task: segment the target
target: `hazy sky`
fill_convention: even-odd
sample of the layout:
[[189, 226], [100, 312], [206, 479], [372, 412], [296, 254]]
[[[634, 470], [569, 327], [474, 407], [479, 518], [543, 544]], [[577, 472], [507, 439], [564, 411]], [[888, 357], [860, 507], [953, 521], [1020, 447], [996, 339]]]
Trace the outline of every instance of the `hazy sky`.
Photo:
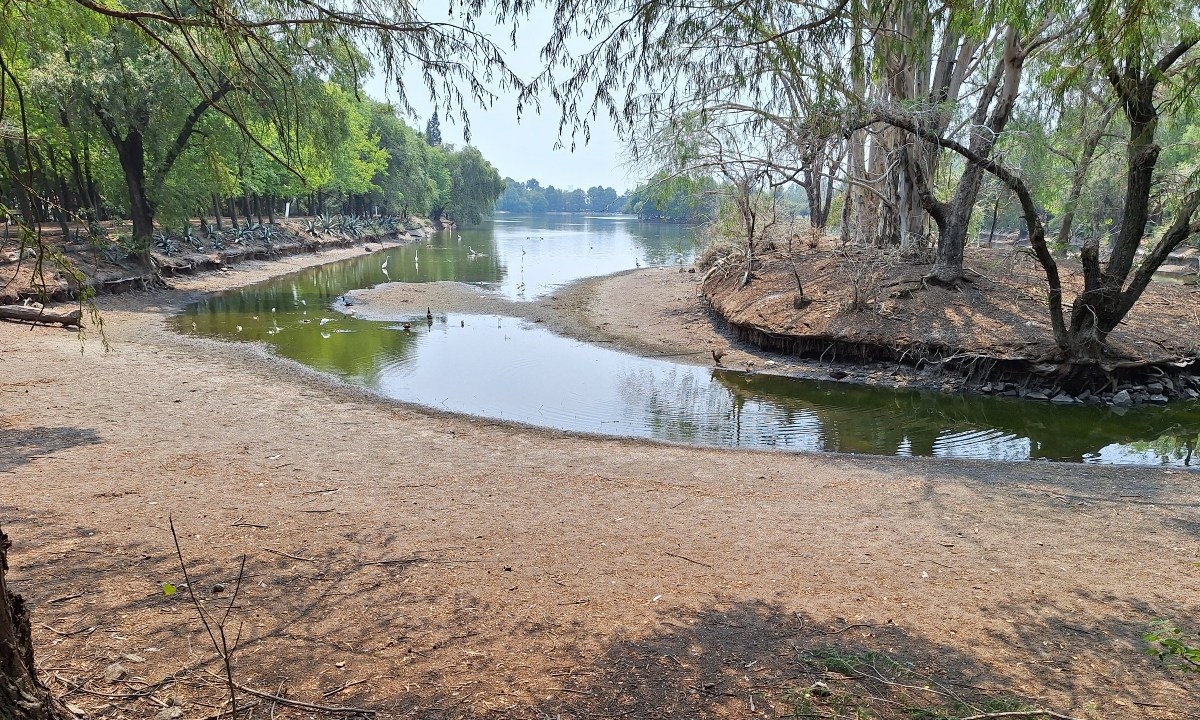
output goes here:
[[[618, 192], [636, 187], [639, 177], [627, 177], [621, 162], [623, 146], [605, 117], [592, 124], [592, 140], [586, 146], [579, 137], [574, 153], [570, 149], [570, 137], [564, 138], [564, 147], [557, 150], [559, 112], [549, 95], [543, 96], [540, 116], [527, 109], [518, 124], [515, 97], [510, 93], [502, 95], [492, 108], [468, 107], [471, 125], [471, 143], [497, 168], [501, 175], [523, 181], [534, 177], [543, 184], [565, 189], [598, 185], [615, 187]], [[512, 69], [524, 78], [534, 76], [543, 69], [538, 53], [550, 29], [550, 16], [543, 12], [522, 22], [517, 48], [512, 50], [506, 30], [491, 31], [492, 39], [503, 49]], [[411, 104], [420, 114], [419, 121], [408, 121], [422, 132], [433, 109], [417, 73], [410, 73], [406, 83]], [[441, 117], [441, 129], [444, 142], [463, 146], [463, 126], [451, 118]], [[417, 0], [428, 20], [447, 20], [445, 0]], [[367, 85], [368, 94], [386, 100], [383, 83], [372, 82]]]

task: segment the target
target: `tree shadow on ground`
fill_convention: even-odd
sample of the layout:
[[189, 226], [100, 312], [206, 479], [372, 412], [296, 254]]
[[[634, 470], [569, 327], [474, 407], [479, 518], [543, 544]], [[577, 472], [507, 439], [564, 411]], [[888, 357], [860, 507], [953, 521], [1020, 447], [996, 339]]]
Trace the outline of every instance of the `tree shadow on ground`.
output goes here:
[[[849, 620], [798, 613], [779, 601], [717, 598], [693, 608], [656, 600], [614, 622], [565, 590], [522, 597], [517, 586], [530, 580], [504, 567], [473, 585], [461, 579], [479, 560], [451, 548], [412, 549], [396, 528], [363, 528], [319, 537], [306, 547], [279, 549], [253, 541], [228, 629], [240, 646], [233, 661], [238, 682], [268, 693], [320, 705], [367, 709], [382, 718], [733, 718], [788, 717], [932, 719], [1040, 707], [1083, 718], [1132, 717], [1159, 720], [1187, 718], [1200, 691], [1200, 676], [1172, 673], [1148, 657], [1143, 636], [1157, 612], [1135, 589], [1117, 594], [1076, 589], [1050, 600], [1018, 594], [998, 597], [976, 610], [961, 635], [918, 625], [905, 616]], [[32, 602], [39, 665], [57, 693], [106, 717], [151, 716], [173, 695], [193, 709], [224, 702], [219, 663], [186, 589], [167, 597], [161, 583], [182, 581], [170, 535], [119, 544], [43, 517], [37, 546], [16, 540], [13, 586]], [[237, 587], [239, 553], [223, 538], [199, 541], [183, 525], [178, 529], [194, 593], [205, 607], [220, 615]], [[312, 713], [242, 694], [266, 718], [310, 717]], [[117, 684], [103, 681], [104, 668], [116, 660], [125, 664], [132, 677]]]
[[101, 442], [100, 436], [92, 429], [68, 427], [49, 427], [15, 428], [0, 425], [0, 472], [8, 472], [29, 463], [36, 458], [82, 445], [93, 445]]

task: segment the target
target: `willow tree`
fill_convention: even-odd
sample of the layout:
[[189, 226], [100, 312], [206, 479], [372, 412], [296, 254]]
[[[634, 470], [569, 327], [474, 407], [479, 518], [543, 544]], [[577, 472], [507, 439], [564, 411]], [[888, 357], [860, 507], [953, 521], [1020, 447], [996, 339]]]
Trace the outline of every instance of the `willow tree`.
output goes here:
[[[408, 0], [353, 5], [319, 2], [195, 0], [182, 5], [140, 0], [116, 4], [105, 0], [15, 0], [0, 7], [0, 127], [4, 127], [6, 176], [12, 180], [25, 217], [49, 194], [38, 184], [33, 161], [42, 138], [30, 134], [28, 118], [46, 98], [56, 100], [50, 114], [85, 121], [111, 145], [124, 177], [135, 238], [145, 243], [152, 233], [161, 189], [185, 153], [193, 151], [203, 124], [217, 118], [229, 123], [278, 164], [302, 178], [298, 137], [315, 79], [329, 79], [355, 90], [364, 78], [376, 72], [392, 81], [393, 101], [406, 112], [412, 111], [402, 71], [417, 68], [422, 91], [433, 95], [443, 111], [460, 113], [467, 104], [490, 105], [499, 90], [525, 87], [506, 65], [500, 48], [474, 26], [487, 4], [474, 0], [453, 8], [447, 21], [432, 21]], [[502, 19], [520, 11], [525, 3], [505, 1], [495, 8]]]

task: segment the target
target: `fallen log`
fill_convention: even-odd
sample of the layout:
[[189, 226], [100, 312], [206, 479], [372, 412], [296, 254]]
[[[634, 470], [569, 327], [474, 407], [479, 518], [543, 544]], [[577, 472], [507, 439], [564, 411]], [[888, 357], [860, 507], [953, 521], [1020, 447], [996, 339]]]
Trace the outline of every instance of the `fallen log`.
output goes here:
[[38, 323], [47, 325], [57, 323], [67, 327], [73, 326], [81, 328], [81, 312], [77, 309], [66, 312], [53, 311], [38, 307], [19, 305], [0, 305], [0, 319], [21, 321]]

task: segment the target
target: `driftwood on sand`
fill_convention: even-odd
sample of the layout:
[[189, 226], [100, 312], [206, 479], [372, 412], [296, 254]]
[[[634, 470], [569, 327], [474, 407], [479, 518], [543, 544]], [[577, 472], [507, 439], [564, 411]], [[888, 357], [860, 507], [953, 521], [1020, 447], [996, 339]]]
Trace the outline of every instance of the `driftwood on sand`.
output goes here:
[[0, 319], [47, 324], [60, 324], [66, 327], [74, 326], [80, 328], [81, 312], [77, 309], [69, 311], [54, 311], [35, 306], [15, 305], [0, 305]]

